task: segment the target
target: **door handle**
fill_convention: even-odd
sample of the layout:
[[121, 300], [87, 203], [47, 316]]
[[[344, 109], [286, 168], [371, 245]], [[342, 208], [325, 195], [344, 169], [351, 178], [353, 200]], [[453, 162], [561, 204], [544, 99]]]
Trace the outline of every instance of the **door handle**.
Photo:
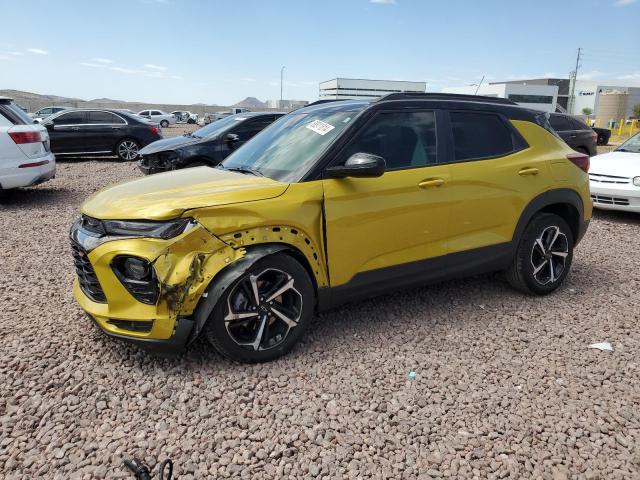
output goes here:
[[523, 168], [517, 173], [521, 176], [525, 176], [536, 175], [539, 173], [539, 169], [537, 168]]
[[439, 178], [434, 178], [436, 179], [429, 179], [421, 181], [418, 185], [419, 188], [424, 189], [432, 187], [439, 187], [445, 183], [443, 179]]
[[71, 130], [76, 131], [80, 129], [79, 127], [71, 127]]
[[116, 126], [112, 126], [111, 129], [117, 130], [121, 130], [121, 127]]

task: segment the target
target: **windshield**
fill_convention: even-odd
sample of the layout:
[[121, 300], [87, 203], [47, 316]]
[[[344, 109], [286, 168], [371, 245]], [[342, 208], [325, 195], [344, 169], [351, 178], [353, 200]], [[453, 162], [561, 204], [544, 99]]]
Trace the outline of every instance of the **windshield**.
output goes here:
[[249, 169], [276, 180], [284, 182], [294, 182], [300, 180], [337, 136], [345, 129], [366, 105], [366, 104], [349, 105], [348, 109], [343, 105], [338, 108], [329, 108], [311, 112], [291, 113], [276, 121], [231, 155], [221, 164], [222, 168], [233, 169]]
[[239, 122], [246, 119], [248, 117], [241, 115], [235, 115], [233, 116], [229, 116], [215, 121], [193, 132], [192, 136], [200, 138], [211, 137], [219, 136], [218, 135]]
[[617, 148], [616, 147], [615, 151], [628, 152], [636, 153], [640, 153], [640, 133], [639, 133], [629, 139]]
[[5, 104], [8, 109], [17, 117], [26, 124], [30, 124], [34, 123], [33, 119], [28, 116], [18, 105], [13, 102], [9, 102], [8, 104]]

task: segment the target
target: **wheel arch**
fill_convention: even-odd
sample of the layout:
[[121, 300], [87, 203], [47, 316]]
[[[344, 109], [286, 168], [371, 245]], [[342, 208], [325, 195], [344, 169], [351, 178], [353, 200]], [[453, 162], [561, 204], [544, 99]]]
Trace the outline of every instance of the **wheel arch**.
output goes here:
[[193, 316], [195, 323], [189, 342], [195, 340], [204, 327], [207, 320], [218, 302], [226, 291], [235, 281], [258, 261], [269, 256], [279, 254], [285, 254], [295, 259], [307, 271], [315, 291], [318, 292], [318, 281], [308, 260], [304, 253], [294, 246], [283, 243], [263, 243], [245, 247], [246, 253], [242, 258], [230, 264], [216, 274], [210, 281], [204, 293], [199, 300]]
[[565, 220], [571, 228], [575, 244], [579, 242], [583, 233], [582, 226], [584, 222], [584, 207], [583, 202], [580, 196], [575, 190], [567, 189], [554, 189], [539, 195], [532, 200], [523, 211], [518, 222], [512, 239], [515, 245], [518, 245], [526, 227], [534, 216], [539, 212], [553, 213], [559, 216]]
[[142, 149], [142, 143], [139, 138], [136, 137], [132, 135], [124, 135], [116, 140], [113, 147], [113, 153], [117, 155], [117, 148], [120, 143], [126, 140], [131, 140], [135, 141]]

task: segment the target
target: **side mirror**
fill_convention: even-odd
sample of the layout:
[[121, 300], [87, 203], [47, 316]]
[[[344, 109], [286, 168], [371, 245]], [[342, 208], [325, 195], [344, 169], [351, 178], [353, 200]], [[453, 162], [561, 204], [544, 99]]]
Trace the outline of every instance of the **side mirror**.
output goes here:
[[386, 168], [386, 163], [383, 157], [366, 153], [355, 153], [346, 161], [344, 165], [338, 165], [327, 168], [325, 171], [326, 176], [330, 178], [343, 178], [347, 177], [370, 178], [382, 176]]
[[231, 133], [227, 133], [224, 138], [224, 142], [230, 145], [234, 144], [240, 141], [240, 137], [236, 134]]

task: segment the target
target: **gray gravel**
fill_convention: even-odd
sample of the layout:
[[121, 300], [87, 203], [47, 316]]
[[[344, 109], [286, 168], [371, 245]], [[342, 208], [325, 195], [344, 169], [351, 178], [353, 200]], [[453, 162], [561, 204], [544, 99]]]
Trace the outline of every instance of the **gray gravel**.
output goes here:
[[[445, 283], [351, 305], [319, 316], [301, 345], [288, 357], [269, 364], [250, 366], [233, 364], [215, 355], [203, 340], [176, 359], [159, 359], [103, 336], [86, 318], [71, 296], [72, 266], [66, 233], [81, 201], [98, 188], [139, 175], [134, 165], [105, 160], [60, 162], [57, 179], [36, 188], [15, 191], [0, 202], [0, 238], [3, 250], [0, 262], [0, 478], [61, 479], [131, 478], [122, 466], [122, 458], [136, 455], [152, 465], [171, 456], [179, 478], [496, 478], [591, 479], [640, 478], [640, 333], [639, 216], [598, 213], [577, 252], [572, 275], [557, 294], [544, 298], [526, 297], [512, 291], [498, 275]], [[589, 343], [611, 341], [614, 353], [588, 349]]]

